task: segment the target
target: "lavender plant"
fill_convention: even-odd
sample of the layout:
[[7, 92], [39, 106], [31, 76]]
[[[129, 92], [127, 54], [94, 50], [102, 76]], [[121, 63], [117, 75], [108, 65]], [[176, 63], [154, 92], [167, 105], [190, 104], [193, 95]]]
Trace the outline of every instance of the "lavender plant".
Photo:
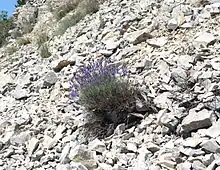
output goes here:
[[107, 60], [100, 60], [96, 62], [80, 68], [71, 81], [72, 86], [71, 97], [79, 97], [80, 102], [87, 110], [92, 111], [98, 115], [103, 117], [110, 116], [108, 118], [113, 121], [119, 120], [124, 118], [133, 105], [134, 99], [134, 90], [129, 83], [128, 79], [128, 75], [126, 67], [122, 65], [118, 65], [114, 64]]

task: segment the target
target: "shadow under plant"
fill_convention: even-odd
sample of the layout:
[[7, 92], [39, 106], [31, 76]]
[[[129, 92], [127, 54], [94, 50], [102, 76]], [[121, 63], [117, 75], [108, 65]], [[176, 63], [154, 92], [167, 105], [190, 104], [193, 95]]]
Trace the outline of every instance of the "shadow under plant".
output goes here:
[[[139, 121], [143, 118], [142, 112], [138, 115], [133, 113], [136, 112], [136, 100], [140, 93], [138, 89], [133, 86], [132, 85], [129, 80], [129, 75], [125, 66], [112, 63], [108, 60], [97, 60], [99, 61], [90, 64], [83, 67], [79, 68], [71, 80], [71, 97], [77, 98], [80, 103], [89, 113], [94, 114], [98, 121], [100, 129], [95, 129], [102, 134], [96, 134], [96, 137], [104, 137], [108, 136], [112, 134], [117, 125], [124, 123], [129, 127], [129, 123], [133, 125]], [[91, 127], [87, 130], [93, 130], [96, 128]]]

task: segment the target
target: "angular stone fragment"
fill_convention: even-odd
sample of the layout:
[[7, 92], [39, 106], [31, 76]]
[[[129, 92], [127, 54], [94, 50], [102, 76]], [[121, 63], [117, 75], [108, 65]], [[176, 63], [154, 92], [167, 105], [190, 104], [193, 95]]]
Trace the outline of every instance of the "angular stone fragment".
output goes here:
[[91, 141], [88, 145], [88, 149], [94, 151], [101, 153], [102, 153], [106, 150], [106, 146], [105, 145], [103, 142], [96, 138], [95, 140]]
[[210, 137], [215, 138], [219, 136], [220, 136], [220, 120], [219, 120], [209, 128], [206, 130], [206, 135]]
[[191, 168], [191, 163], [186, 161], [186, 162], [178, 164], [176, 168], [178, 170], [190, 170]]
[[85, 166], [80, 163], [76, 163], [72, 162], [70, 165], [66, 164], [59, 164], [56, 166], [56, 170], [88, 170]]
[[132, 32], [128, 34], [127, 33], [125, 38], [127, 39], [127, 40], [135, 45], [145, 41], [148, 39], [152, 38], [152, 36], [149, 32], [149, 30], [145, 29], [141, 30], [140, 30]]
[[193, 43], [195, 47], [199, 48], [200, 47], [206, 47], [214, 42], [216, 39], [213, 35], [213, 34], [205, 32], [203, 33], [202, 33], [195, 39]]
[[214, 139], [210, 139], [212, 140], [205, 141], [200, 144], [200, 146], [204, 149], [209, 152], [216, 153], [220, 153], [220, 145], [218, 145], [218, 144]]
[[39, 140], [37, 138], [33, 137], [34, 138], [31, 138], [28, 142], [27, 146], [25, 147], [27, 147], [28, 155], [31, 156], [37, 148], [39, 144]]
[[51, 71], [47, 73], [44, 79], [44, 83], [43, 86], [45, 87], [49, 87], [47, 86], [51, 87], [50, 86], [55, 84], [57, 81], [58, 80], [56, 74], [52, 71]]
[[27, 97], [28, 97], [28, 93], [26, 89], [21, 89], [23, 88], [18, 85], [15, 89], [13, 93], [13, 97], [18, 100], [23, 99]]
[[212, 124], [212, 116], [213, 112], [211, 111], [207, 111], [209, 110], [204, 109], [198, 112], [194, 111], [196, 110], [193, 110], [193, 109], [189, 111], [189, 115], [184, 118], [182, 122], [182, 128], [184, 133], [188, 133], [192, 131], [207, 127], [210, 127]]
[[76, 146], [77, 147], [71, 149], [68, 157], [70, 157], [68, 158], [74, 162], [78, 162], [81, 163], [87, 167], [89, 169], [95, 169], [97, 166], [96, 161], [94, 159], [94, 152], [88, 150], [86, 146], [84, 145], [80, 145]]
[[160, 38], [151, 39], [147, 40], [147, 43], [153, 47], [157, 47], [156, 48], [162, 47], [168, 42], [168, 38], [166, 37], [158, 37]]
[[147, 149], [153, 153], [154, 153], [160, 150], [160, 147], [157, 145], [151, 142], [150, 142], [148, 143], [147, 144]]

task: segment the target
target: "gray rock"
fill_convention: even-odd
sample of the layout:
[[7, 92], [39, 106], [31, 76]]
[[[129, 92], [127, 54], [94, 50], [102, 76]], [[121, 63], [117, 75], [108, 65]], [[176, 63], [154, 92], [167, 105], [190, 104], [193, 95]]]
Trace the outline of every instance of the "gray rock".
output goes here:
[[206, 135], [210, 137], [215, 138], [219, 136], [220, 136], [220, 120], [218, 120], [218, 121], [211, 126], [211, 127], [206, 130]]
[[72, 162], [71, 165], [62, 164], [58, 164], [56, 167], [56, 170], [88, 170], [85, 166], [80, 163], [76, 163]]
[[70, 149], [70, 145], [68, 142], [62, 150], [62, 152], [59, 159], [60, 163], [64, 163], [69, 162], [68, 156]]
[[170, 19], [167, 25], [168, 30], [176, 30], [178, 28], [179, 24], [177, 18], [174, 18]]
[[212, 124], [212, 116], [213, 112], [211, 111], [209, 111], [205, 109], [202, 110], [198, 112], [194, 111], [196, 110], [191, 110], [189, 111], [189, 115], [184, 118], [182, 122], [182, 128], [184, 133], [188, 133], [192, 131], [207, 127], [210, 127]]
[[154, 153], [160, 150], [160, 147], [157, 145], [151, 142], [150, 142], [148, 143], [147, 144], [147, 149], [153, 153]]
[[178, 83], [185, 83], [187, 80], [187, 76], [186, 71], [179, 67], [175, 69], [173, 69], [171, 74], [174, 80]]
[[195, 47], [199, 48], [202, 47], [206, 47], [214, 42], [216, 38], [213, 36], [213, 34], [205, 32], [203, 33], [196, 38], [193, 43]]
[[14, 145], [18, 144], [19, 145], [25, 144], [25, 142], [29, 139], [31, 134], [29, 133], [31, 132], [26, 131], [28, 132], [23, 132], [18, 135], [15, 135], [10, 138], [10, 143]]
[[160, 38], [151, 39], [147, 40], [147, 43], [152, 46], [157, 48], [162, 47], [168, 42], [168, 38], [166, 37], [158, 37]]
[[148, 29], [142, 29], [144, 30], [140, 30], [132, 32], [128, 34], [124, 34], [126, 35], [125, 38], [127, 40], [135, 45], [145, 41], [148, 39], [152, 38], [152, 35], [150, 34]]
[[28, 143], [26, 147], [28, 152], [29, 157], [30, 156], [31, 156], [37, 148], [39, 144], [39, 140], [37, 138], [33, 137], [28, 141]]
[[188, 138], [184, 141], [183, 142], [182, 144], [184, 145], [182, 146], [195, 148], [202, 142], [202, 139], [197, 137], [192, 137]]
[[68, 158], [74, 162], [79, 162], [86, 166], [89, 169], [95, 169], [97, 166], [96, 161], [94, 159], [94, 154], [95, 154], [93, 150], [93, 152], [88, 150], [86, 146], [84, 145], [80, 145], [76, 146], [77, 147], [71, 149], [68, 157], [70, 157]]
[[23, 99], [27, 97], [28, 97], [28, 91], [26, 89], [22, 89], [22, 87], [18, 85], [17, 87], [16, 85], [15, 91], [14, 89], [13, 96], [14, 98], [20, 100], [18, 99]]
[[191, 163], [186, 161], [186, 162], [178, 164], [176, 167], [177, 170], [190, 170], [191, 168]]
[[168, 113], [164, 110], [161, 110], [158, 115], [157, 119], [158, 123], [167, 127], [172, 131], [175, 129], [178, 124], [179, 121], [177, 119], [173, 114], [172, 112]]
[[44, 78], [44, 81], [43, 86], [46, 87], [53, 85], [57, 82], [58, 79], [56, 74], [52, 71], [51, 71], [49, 72], [48, 72]]
[[14, 149], [7, 149], [5, 153], [4, 154], [4, 158], [8, 158], [12, 156], [14, 153]]
[[133, 142], [128, 142], [127, 145], [127, 150], [135, 153], [137, 152], [137, 144]]
[[106, 149], [106, 147], [104, 143], [98, 139], [96, 138], [95, 140], [91, 141], [88, 145], [88, 149], [92, 151], [97, 151], [95, 152], [103, 153]]
[[214, 139], [210, 139], [210, 140], [202, 142], [200, 145], [202, 148], [209, 152], [216, 153], [220, 153], [220, 145], [218, 145], [218, 144]]
[[119, 41], [115, 41], [112, 39], [110, 39], [104, 42], [106, 46], [106, 49], [109, 50], [113, 50], [117, 48], [119, 46], [120, 42]]
[[203, 163], [197, 160], [195, 160], [194, 162], [193, 160], [192, 167], [193, 169], [198, 170], [206, 170], [206, 166], [203, 164], [201, 164]]

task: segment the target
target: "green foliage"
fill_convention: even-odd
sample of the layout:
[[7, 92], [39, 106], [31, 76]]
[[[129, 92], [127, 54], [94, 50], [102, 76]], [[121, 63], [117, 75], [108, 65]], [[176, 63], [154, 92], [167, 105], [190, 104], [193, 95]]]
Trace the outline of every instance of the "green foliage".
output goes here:
[[77, 7], [80, 2], [80, 0], [69, 0], [65, 2], [61, 5], [61, 6], [57, 8], [53, 11], [52, 11], [56, 19], [59, 20], [63, 18], [66, 14], [73, 10], [77, 8]]
[[15, 53], [18, 49], [17, 47], [13, 45], [14, 46], [10, 46], [6, 48], [6, 53], [9, 55], [11, 55]]
[[49, 44], [45, 43], [41, 45], [39, 49], [40, 56], [43, 58], [47, 58], [51, 56], [51, 53], [49, 51], [48, 45]]
[[8, 18], [8, 16], [7, 11], [0, 11], [0, 47], [6, 42], [6, 38], [10, 35], [9, 33], [9, 29], [10, 31], [13, 27], [13, 23], [12, 18]]
[[38, 49], [45, 43], [49, 40], [49, 38], [46, 32], [43, 32], [39, 34], [37, 38], [37, 43], [36, 41], [38, 48]]
[[59, 35], [63, 35], [68, 28], [73, 26], [75, 25], [88, 14], [92, 13], [97, 12], [98, 8], [99, 10], [99, 5], [97, 0], [84, 0], [79, 4], [75, 10], [75, 12], [71, 15], [69, 15], [63, 18], [60, 22], [54, 34], [55, 36]]
[[17, 0], [17, 5], [15, 5], [16, 8], [22, 6], [26, 4], [26, 0]]
[[29, 38], [25, 37], [19, 37], [19, 39], [18, 37], [16, 41], [19, 46], [26, 45], [31, 43]]
[[34, 21], [33, 23], [29, 21], [25, 21], [22, 25], [21, 27], [22, 33], [22, 34], [26, 34], [31, 32], [32, 31], [34, 26]]
[[127, 110], [131, 107], [131, 105], [133, 98], [133, 89], [132, 89], [127, 81], [119, 79], [114, 79], [110, 81], [106, 81], [103, 85], [98, 84], [92, 85], [86, 88], [81, 90], [81, 93], [80, 100], [84, 107], [92, 111], [94, 109], [100, 113], [104, 111], [107, 112], [111, 112], [115, 111], [120, 112]]
[[102, 60], [95, 63], [86, 66], [79, 69], [80, 70], [76, 73], [71, 82], [72, 86], [72, 92], [71, 94], [73, 98], [79, 96], [79, 101], [87, 110], [92, 111], [97, 115], [112, 122], [116, 123], [123, 121], [126, 117], [129, 111], [134, 108], [135, 98], [135, 90], [129, 83], [128, 79], [126, 79], [127, 74], [126, 67], [116, 65], [107, 61], [102, 61]]

